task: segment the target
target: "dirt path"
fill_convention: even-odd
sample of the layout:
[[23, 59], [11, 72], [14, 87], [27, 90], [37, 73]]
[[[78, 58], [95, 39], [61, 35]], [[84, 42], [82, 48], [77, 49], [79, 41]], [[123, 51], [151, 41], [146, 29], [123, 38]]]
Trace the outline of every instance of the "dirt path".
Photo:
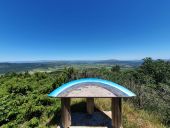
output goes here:
[[[102, 112], [104, 113], [100, 112], [95, 112], [91, 115], [87, 114], [88, 113], [78, 112], [72, 113], [72, 126], [69, 128], [111, 128], [112, 124], [111, 126], [111, 112], [107, 111]], [[60, 128], [60, 126], [57, 127]]]

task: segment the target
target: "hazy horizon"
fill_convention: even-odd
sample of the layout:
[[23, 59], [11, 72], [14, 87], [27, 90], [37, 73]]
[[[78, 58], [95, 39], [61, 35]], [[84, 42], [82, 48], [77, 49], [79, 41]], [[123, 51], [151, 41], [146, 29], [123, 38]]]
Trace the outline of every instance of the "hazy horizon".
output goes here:
[[[83, 60], [79, 59], [80, 60], [76, 59], [78, 60], [65, 60], [67, 59], [63, 60], [25, 60], [19, 61], [21, 60], [11, 61], [0, 61], [0, 63], [7, 63], [5, 62], [10, 63], [16, 63], [14, 62], [19, 63], [27, 63], [28, 62], [29, 63], [34, 62], [32, 63], [36, 62], [34, 63], [39, 62], [53, 62], [68, 61], [81, 61], [79, 62], [84, 61], [142, 61], [144, 58], [140, 59], [125, 59], [127, 60], [123, 59], [98, 59], [94, 60], [96, 59]], [[159, 60], [157, 59], [165, 60], [170, 60], [170, 58], [156, 58], [156, 59], [151, 57], [153, 60]]]

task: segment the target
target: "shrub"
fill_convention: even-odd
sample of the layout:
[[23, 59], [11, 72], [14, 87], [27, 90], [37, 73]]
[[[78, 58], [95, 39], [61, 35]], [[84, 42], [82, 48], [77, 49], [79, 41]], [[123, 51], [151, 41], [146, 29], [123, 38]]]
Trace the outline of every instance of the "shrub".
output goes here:
[[28, 126], [32, 128], [37, 127], [39, 124], [39, 120], [35, 117], [33, 118], [29, 121]]

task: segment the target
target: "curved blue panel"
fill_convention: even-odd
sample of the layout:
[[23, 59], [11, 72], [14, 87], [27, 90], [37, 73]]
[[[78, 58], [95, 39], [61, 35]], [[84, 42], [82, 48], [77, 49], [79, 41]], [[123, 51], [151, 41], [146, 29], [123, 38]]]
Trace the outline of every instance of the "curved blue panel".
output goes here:
[[85, 78], [83, 79], [75, 80], [62, 85], [62, 86], [59, 87], [53, 91], [49, 94], [47, 95], [51, 97], [56, 97], [61, 93], [65, 91], [67, 89], [77, 84], [86, 83], [88, 82], [101, 83], [111, 87], [113, 87], [117, 89], [126, 94], [126, 97], [129, 97], [136, 96], [134, 93], [122, 86], [110, 81], [101, 79], [93, 78]]

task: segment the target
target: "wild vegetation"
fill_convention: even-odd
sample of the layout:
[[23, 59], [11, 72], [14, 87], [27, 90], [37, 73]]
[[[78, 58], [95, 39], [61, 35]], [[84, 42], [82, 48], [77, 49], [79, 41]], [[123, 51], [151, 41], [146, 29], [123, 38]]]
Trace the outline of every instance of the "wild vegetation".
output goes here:
[[[70, 67], [68, 67], [62, 70], [57, 70], [57, 71], [48, 73], [44, 72], [39, 72], [32, 74], [28, 73], [30, 72], [18, 73], [11, 72], [0, 76], [0, 127], [6, 128], [25, 127], [53, 127], [54, 125], [53, 120], [59, 115], [60, 109], [60, 100], [55, 98], [50, 98], [46, 95], [56, 88], [69, 81], [76, 79], [90, 77], [94, 77], [101, 78], [113, 81], [117, 83], [125, 86], [131, 90], [136, 93], [137, 97], [129, 99], [124, 99], [123, 104], [124, 109], [123, 116], [123, 126], [126, 128], [153, 128], [170, 127], [170, 62], [161, 60], [153, 60], [150, 58], [145, 58], [143, 64], [136, 68], [128, 70], [120, 70], [120, 66], [113, 66], [111, 69], [106, 67], [99, 68], [77, 69]], [[96, 99], [96, 105], [101, 109], [106, 110], [110, 109], [107, 100]]]

